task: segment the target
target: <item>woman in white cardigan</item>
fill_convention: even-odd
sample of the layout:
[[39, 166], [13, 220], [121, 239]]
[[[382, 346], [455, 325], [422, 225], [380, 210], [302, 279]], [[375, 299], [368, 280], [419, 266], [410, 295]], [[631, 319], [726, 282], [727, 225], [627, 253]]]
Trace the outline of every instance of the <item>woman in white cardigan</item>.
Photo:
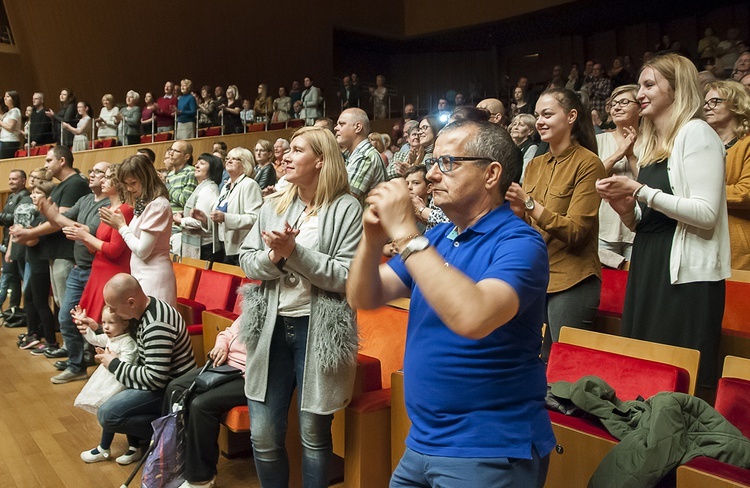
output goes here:
[[[203, 153], [196, 160], [194, 173], [198, 184], [196, 188], [186, 201], [183, 212], [176, 213], [173, 217], [174, 223], [181, 228], [181, 256], [213, 261], [213, 227], [205, 216], [209, 214], [219, 195], [218, 186], [221, 182], [223, 170], [222, 164], [219, 158], [208, 153]], [[201, 215], [202, 220], [195, 217], [196, 214]]]
[[[259, 184], [252, 178], [255, 161], [252, 152], [245, 148], [237, 147], [228, 152], [225, 162], [225, 168], [230, 177], [222, 188], [209, 216], [213, 224], [213, 248], [216, 259], [232, 265], [239, 265], [239, 249], [243, 241], [255, 223], [263, 200]], [[193, 211], [193, 217], [202, 219], [200, 213]], [[223, 249], [223, 260], [221, 258]]]
[[724, 168], [724, 151], [722, 141], [703, 119], [703, 98], [695, 68], [689, 60], [674, 53], [657, 57], [645, 64], [640, 74], [638, 98], [643, 119], [641, 125], [642, 153], [637, 181], [621, 176], [613, 176], [597, 182], [598, 193], [617, 211], [624, 223], [636, 232], [622, 321], [622, 334], [635, 338], [697, 349], [701, 352], [698, 386], [705, 392], [716, 387], [718, 351], [725, 294], [724, 280], [730, 276], [730, 254]]

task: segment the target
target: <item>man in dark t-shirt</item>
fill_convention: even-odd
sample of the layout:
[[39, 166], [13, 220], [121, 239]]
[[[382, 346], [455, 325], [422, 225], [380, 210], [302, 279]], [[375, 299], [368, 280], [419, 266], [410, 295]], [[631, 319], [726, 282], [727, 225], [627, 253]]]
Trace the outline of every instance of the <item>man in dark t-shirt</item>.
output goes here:
[[[55, 303], [60, 306], [64, 297], [67, 278], [75, 263], [74, 258], [74, 242], [67, 239], [59, 226], [47, 221], [36, 227], [27, 229], [19, 229], [12, 234], [20, 244], [25, 244], [30, 240], [47, 235], [46, 254], [42, 256], [50, 260], [51, 283]], [[53, 191], [50, 196], [51, 202], [58, 206], [59, 212], [64, 212], [72, 208], [81, 197], [91, 193], [86, 179], [82, 177], [73, 167], [73, 156], [69, 148], [58, 144], [47, 153], [45, 160], [45, 167], [60, 183]]]

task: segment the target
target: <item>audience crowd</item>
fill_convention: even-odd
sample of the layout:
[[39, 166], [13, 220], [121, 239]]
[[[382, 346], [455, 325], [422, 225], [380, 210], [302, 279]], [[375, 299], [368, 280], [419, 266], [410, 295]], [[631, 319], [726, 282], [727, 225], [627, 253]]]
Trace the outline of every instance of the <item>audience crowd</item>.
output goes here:
[[[2, 213], [4, 256], [0, 295], [17, 308], [23, 295], [29, 330], [18, 337], [19, 348], [57, 360], [53, 384], [85, 380], [93, 358], [84, 352], [100, 328], [112, 339], [127, 329], [107, 324], [131, 320], [136, 351], [125, 359], [108, 349], [95, 355], [123, 387], [97, 409], [103, 433], [99, 446], [80, 455], [85, 462], [107, 461], [114, 433], [126, 433], [130, 448], [115, 461], [126, 465], [139, 459], [151, 434], [150, 421], [170, 410], [172, 393], [184, 391], [197, 376], [185, 324], [175, 307], [176, 287], [171, 254], [238, 266], [261, 286], [244, 290], [243, 316], [219, 336], [210, 358], [244, 372], [226, 385], [196, 397], [188, 425], [186, 487], [215, 485], [220, 411], [249, 402], [254, 463], [263, 486], [284, 486], [289, 474], [283, 429], [293, 390], [297, 387], [304, 475], [311, 486], [327, 486], [327, 468], [332, 452], [331, 419], [350, 399], [357, 348], [354, 307], [371, 308], [397, 297], [412, 298], [405, 371], [407, 383], [436, 391], [448, 383], [466, 389], [460, 406], [444, 395], [405, 399], [414, 425], [393, 483], [404, 487], [418, 475], [419, 456], [469, 459], [483, 453], [525, 459], [523, 486], [542, 486], [553, 439], [540, 403], [544, 397], [543, 362], [562, 325], [591, 329], [599, 301], [602, 265], [616, 267], [631, 261], [622, 334], [701, 350], [699, 388], [714, 389], [725, 282], [732, 269], [750, 270], [750, 52], [733, 29], [722, 42], [708, 28], [693, 62], [666, 36], [639, 68], [628, 55], [614, 60], [610, 69], [596, 60], [572, 66], [567, 77], [559, 65], [538, 92], [522, 76], [507, 103], [491, 97], [469, 106], [461, 93], [440, 100], [434, 112], [421, 117], [410, 103], [390, 134], [372, 132], [362, 101], [368, 96], [376, 118], [387, 117], [385, 77], [363, 90], [355, 74], [344, 76], [338, 94], [342, 110], [336, 122], [323, 117], [321, 91], [309, 77], [272, 97], [268, 85], [260, 83], [253, 103], [242, 99], [236, 86], [193, 89], [192, 81], [167, 82], [161, 97], [129, 91], [123, 108], [105, 94], [98, 116], [68, 88], [61, 91], [58, 112], [45, 108], [43, 93], [34, 93], [25, 128], [18, 92], [6, 91], [0, 131], [0, 158], [17, 151], [25, 137], [31, 145], [55, 144], [32, 174], [13, 169], [8, 180], [11, 194]], [[86, 177], [75, 168], [73, 150], [88, 148], [89, 136], [116, 138], [126, 146], [150, 131], [176, 133], [160, 174], [147, 153], [135, 153], [121, 162], [98, 162]], [[216, 143], [212, 152], [194, 156], [190, 140], [197, 127], [223, 125], [225, 134], [239, 132], [247, 122], [284, 122], [294, 117], [307, 123], [289, 139], [259, 140], [253, 149]], [[470, 387], [469, 363], [504, 378], [508, 398], [489, 400]], [[530, 426], [524, 439], [479, 435], [490, 421]], [[434, 411], [442, 409], [472, 428], [473, 435], [456, 434]], [[496, 479], [462, 461], [458, 470], [494, 485]], [[60, 312], [56, 318], [49, 308], [49, 286]], [[505, 366], [486, 360], [490, 352], [507, 359]], [[455, 315], [470, 310], [476, 319], [467, 324]], [[434, 372], [420, 366], [428, 356], [436, 361]], [[507, 408], [526, 401], [513, 420]], [[64, 342], [58, 345], [54, 330], [58, 322]], [[473, 401], [486, 402], [481, 417]], [[542, 323], [549, 324], [542, 348]]]

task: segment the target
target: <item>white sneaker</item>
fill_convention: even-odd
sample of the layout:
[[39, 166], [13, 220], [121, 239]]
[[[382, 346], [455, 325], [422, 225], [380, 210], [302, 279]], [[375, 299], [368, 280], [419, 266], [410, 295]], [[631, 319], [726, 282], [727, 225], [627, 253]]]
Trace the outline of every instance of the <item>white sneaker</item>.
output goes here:
[[140, 460], [143, 454], [141, 449], [130, 446], [126, 452], [122, 455], [116, 458], [116, 462], [121, 465], [127, 465]]
[[93, 463], [110, 459], [110, 449], [104, 449], [100, 446], [97, 447], [89, 451], [82, 452], [80, 456], [83, 461], [87, 463]]
[[215, 484], [216, 477], [214, 476], [211, 480], [202, 483], [192, 482], [186, 481], [177, 488], [214, 488]]

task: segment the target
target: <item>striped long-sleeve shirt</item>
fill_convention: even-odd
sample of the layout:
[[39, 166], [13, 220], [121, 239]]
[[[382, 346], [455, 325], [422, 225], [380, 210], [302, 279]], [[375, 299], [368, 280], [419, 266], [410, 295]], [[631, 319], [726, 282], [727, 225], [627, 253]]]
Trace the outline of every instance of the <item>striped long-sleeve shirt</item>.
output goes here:
[[122, 384], [129, 388], [140, 390], [157, 390], [164, 389], [170, 381], [194, 369], [195, 363], [190, 339], [183, 319], [177, 310], [164, 301], [149, 296], [150, 301], [138, 324], [136, 339], [138, 350], [137, 362], [130, 364], [123, 362], [116, 358], [111, 361], [108, 368]]

